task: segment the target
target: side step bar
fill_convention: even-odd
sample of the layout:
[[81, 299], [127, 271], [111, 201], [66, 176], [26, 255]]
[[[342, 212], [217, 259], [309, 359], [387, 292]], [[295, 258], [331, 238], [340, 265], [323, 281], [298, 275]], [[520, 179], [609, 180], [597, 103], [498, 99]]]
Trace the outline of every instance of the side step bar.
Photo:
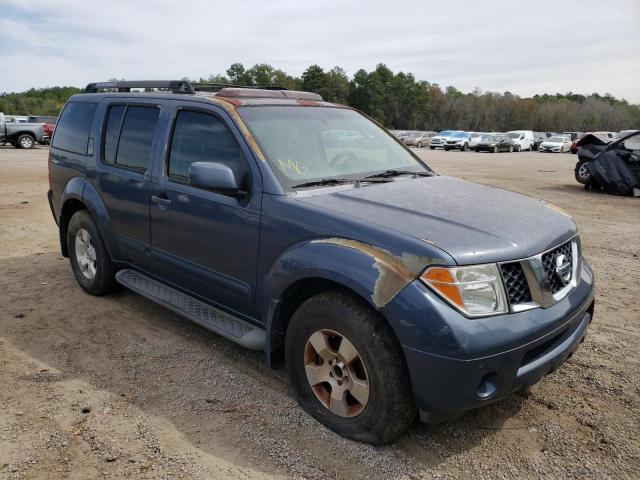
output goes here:
[[235, 316], [220, 310], [136, 271], [129, 269], [119, 270], [116, 276], [117, 282], [137, 293], [208, 329], [213, 331], [247, 348], [255, 350], [265, 350], [266, 340], [266, 331], [247, 322]]

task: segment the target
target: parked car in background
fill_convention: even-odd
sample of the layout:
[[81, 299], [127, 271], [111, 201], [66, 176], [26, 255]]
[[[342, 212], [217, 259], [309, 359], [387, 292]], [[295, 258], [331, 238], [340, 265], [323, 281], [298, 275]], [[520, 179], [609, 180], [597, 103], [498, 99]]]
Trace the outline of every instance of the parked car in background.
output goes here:
[[407, 136], [408, 134], [408, 132], [403, 130], [389, 130], [394, 136], [400, 140], [401, 140]]
[[502, 152], [513, 152], [515, 148], [515, 141], [503, 134], [489, 134], [484, 137], [482, 141], [478, 143], [474, 149], [477, 152], [491, 152], [495, 153]]
[[572, 143], [569, 137], [565, 135], [561, 135], [559, 136], [554, 136], [550, 137], [541, 143], [538, 148], [539, 152], [543, 152], [562, 153], [567, 152], [570, 150]]
[[551, 136], [549, 132], [534, 132], [534, 141], [532, 145], [532, 150], [538, 150], [540, 144], [544, 141]]
[[45, 145], [49, 143], [54, 131], [57, 120], [57, 116], [37, 116], [33, 115], [28, 117], [27, 123], [43, 123], [43, 134], [42, 138], [38, 143]]
[[451, 135], [446, 142], [444, 149], [446, 151], [457, 149], [464, 152], [469, 148], [470, 139], [470, 133], [462, 131], [463, 132], [457, 132]]
[[438, 134], [436, 132], [420, 131], [410, 131], [402, 140], [405, 145], [420, 148], [430, 145], [432, 137]]
[[469, 149], [473, 149], [482, 141], [484, 137], [489, 135], [489, 133], [483, 132], [469, 132]]
[[514, 145], [515, 151], [532, 150], [533, 145], [534, 141], [534, 136], [533, 131], [527, 130], [518, 130], [514, 131], [510, 131], [505, 133], [506, 136], [510, 138], [514, 141]]
[[12, 122], [8, 120], [4, 113], [0, 112], [0, 144], [12, 144], [15, 148], [26, 149], [30, 149], [34, 147], [36, 143], [46, 141], [43, 138], [45, 134], [43, 123]]
[[461, 131], [450, 130], [446, 130], [438, 133], [436, 136], [432, 137], [430, 144], [430, 149], [433, 150], [437, 148], [445, 148], [446, 144], [450, 137], [457, 133], [465, 133]]

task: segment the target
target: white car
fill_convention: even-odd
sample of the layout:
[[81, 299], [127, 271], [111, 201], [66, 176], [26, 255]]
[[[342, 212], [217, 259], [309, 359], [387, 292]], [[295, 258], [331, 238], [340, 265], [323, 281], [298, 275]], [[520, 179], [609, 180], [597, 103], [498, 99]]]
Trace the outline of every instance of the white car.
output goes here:
[[489, 134], [487, 133], [475, 132], [469, 132], [469, 148], [472, 149], [476, 147], [485, 137], [489, 136]]
[[510, 131], [505, 133], [506, 136], [514, 141], [515, 147], [515, 151], [532, 150], [533, 145], [535, 140], [533, 131], [525, 130], [519, 130], [515, 131]]
[[431, 140], [430, 145], [430, 149], [433, 150], [437, 148], [445, 148], [448, 140], [456, 134], [465, 133], [462, 131], [445, 130], [440, 132], [435, 136]]
[[552, 136], [540, 144], [538, 148], [540, 152], [547, 152], [562, 153], [567, 152], [570, 150], [572, 142], [569, 136]]

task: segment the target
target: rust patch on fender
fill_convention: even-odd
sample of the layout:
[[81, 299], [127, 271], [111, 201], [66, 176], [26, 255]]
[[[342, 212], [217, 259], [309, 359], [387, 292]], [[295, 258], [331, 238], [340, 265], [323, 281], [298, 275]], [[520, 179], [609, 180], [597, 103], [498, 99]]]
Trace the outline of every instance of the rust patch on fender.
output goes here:
[[358, 250], [373, 258], [373, 267], [378, 271], [378, 275], [371, 298], [376, 307], [381, 308], [391, 301], [404, 287], [417, 278], [427, 266], [434, 264], [443, 264], [444, 259], [424, 257], [407, 253], [396, 255], [387, 250], [354, 240], [342, 238], [327, 238], [312, 241], [311, 243], [321, 243], [337, 245]]
[[245, 138], [251, 149], [261, 161], [267, 161], [263, 153], [259, 147], [255, 139], [238, 113], [235, 107], [235, 103], [226, 98], [225, 99], [217, 98], [214, 96], [207, 97], [210, 101], [225, 109], [233, 119]]

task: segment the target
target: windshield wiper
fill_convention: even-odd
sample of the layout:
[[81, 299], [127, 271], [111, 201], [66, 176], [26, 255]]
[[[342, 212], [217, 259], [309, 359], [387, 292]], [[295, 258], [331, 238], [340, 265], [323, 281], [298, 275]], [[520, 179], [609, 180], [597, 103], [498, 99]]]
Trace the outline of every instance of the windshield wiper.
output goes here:
[[369, 175], [359, 180], [366, 180], [376, 178], [387, 178], [405, 175], [428, 176], [432, 176], [432, 173], [425, 171], [420, 171], [398, 170], [387, 170], [380, 173]]
[[306, 182], [292, 186], [293, 189], [317, 186], [334, 185], [338, 185], [348, 183], [353, 183], [358, 184], [362, 182], [377, 183], [384, 183], [390, 181], [379, 175], [372, 175], [372, 176], [361, 178], [326, 178], [318, 180]]
[[311, 181], [295, 185], [290, 188], [300, 188], [317, 186], [330, 185], [337, 185], [347, 183], [352, 183], [357, 181], [356, 179], [340, 178], [326, 178], [318, 180]]

